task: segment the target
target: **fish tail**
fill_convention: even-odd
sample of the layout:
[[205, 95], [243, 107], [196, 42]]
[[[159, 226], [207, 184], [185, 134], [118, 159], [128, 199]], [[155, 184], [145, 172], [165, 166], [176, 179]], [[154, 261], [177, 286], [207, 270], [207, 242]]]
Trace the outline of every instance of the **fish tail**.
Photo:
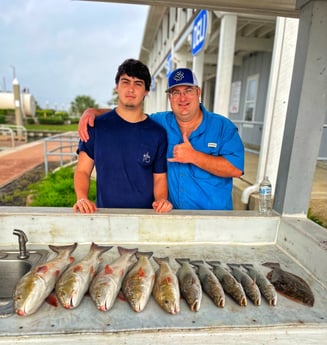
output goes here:
[[90, 249], [92, 251], [99, 251], [100, 253], [101, 254], [111, 249], [114, 246], [102, 246], [97, 244], [93, 242], [92, 243]]
[[190, 263], [190, 259], [188, 258], [175, 258], [176, 262], [180, 264], [181, 265], [186, 262], [186, 263]]
[[155, 257], [153, 257], [154, 261], [159, 265], [163, 263], [164, 262], [169, 263], [169, 258], [168, 256], [166, 257], [161, 258]]
[[212, 267], [219, 266], [221, 265], [221, 262], [217, 260], [212, 260], [210, 261], [206, 261], [206, 263]]
[[62, 251], [69, 250], [69, 254], [70, 254], [75, 250], [77, 246], [77, 242], [73, 243], [75, 244], [61, 246], [51, 245], [50, 243], [49, 247], [51, 250], [58, 254], [59, 253]]
[[135, 254], [138, 250], [138, 248], [136, 248], [130, 249], [119, 246], [117, 248], [119, 253], [121, 256], [125, 254], [131, 254], [131, 255]]
[[138, 259], [142, 256], [144, 256], [148, 258], [149, 259], [152, 257], [153, 253], [154, 252], [143, 252], [137, 251], [135, 254]]

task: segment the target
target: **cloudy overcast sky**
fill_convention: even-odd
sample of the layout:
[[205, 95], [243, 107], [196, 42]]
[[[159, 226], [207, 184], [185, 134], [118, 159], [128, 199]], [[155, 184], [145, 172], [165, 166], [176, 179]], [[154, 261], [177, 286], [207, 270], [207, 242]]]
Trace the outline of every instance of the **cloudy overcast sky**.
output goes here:
[[148, 6], [70, 0], [2, 0], [0, 14], [0, 90], [11, 91], [14, 72], [21, 88], [28, 88], [40, 106], [68, 110], [70, 104], [77, 95], [89, 95], [101, 106], [105, 106], [107, 101], [111, 98], [114, 85], [114, 78], [119, 64], [127, 58], [138, 58], [143, 37], [148, 10]]

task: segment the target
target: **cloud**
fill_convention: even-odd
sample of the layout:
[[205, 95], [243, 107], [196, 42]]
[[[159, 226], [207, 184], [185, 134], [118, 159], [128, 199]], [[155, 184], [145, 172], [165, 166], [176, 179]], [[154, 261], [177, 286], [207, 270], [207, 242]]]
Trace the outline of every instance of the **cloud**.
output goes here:
[[95, 99], [103, 107], [111, 97], [114, 86], [114, 78], [118, 65], [127, 58], [138, 58], [144, 30], [148, 7], [146, 6], [81, 1], [59, 0], [24, 0], [12, 0], [2, 3], [0, 15], [0, 44], [2, 52], [0, 56], [0, 75], [4, 79], [0, 83], [2, 90], [5, 86], [10, 89], [14, 70], [22, 88], [27, 87], [41, 106], [45, 107], [48, 103], [50, 107], [67, 108], [77, 95], [88, 95]]

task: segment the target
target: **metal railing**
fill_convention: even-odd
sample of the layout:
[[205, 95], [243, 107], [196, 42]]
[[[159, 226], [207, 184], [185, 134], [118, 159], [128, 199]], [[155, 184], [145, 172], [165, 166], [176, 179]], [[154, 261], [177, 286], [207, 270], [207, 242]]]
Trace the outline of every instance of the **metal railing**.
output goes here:
[[76, 151], [78, 146], [79, 138], [77, 132], [68, 132], [49, 137], [44, 140], [44, 155], [45, 173], [47, 176], [49, 169], [49, 158], [54, 156], [59, 158], [59, 162], [61, 167], [67, 164], [75, 161], [78, 157]]
[[7, 124], [5, 125], [0, 125], [0, 136], [2, 141], [10, 141], [11, 147], [15, 147], [16, 140], [17, 141], [21, 141], [26, 142], [28, 141], [28, 137], [26, 128], [24, 126], [16, 125], [11, 125]]

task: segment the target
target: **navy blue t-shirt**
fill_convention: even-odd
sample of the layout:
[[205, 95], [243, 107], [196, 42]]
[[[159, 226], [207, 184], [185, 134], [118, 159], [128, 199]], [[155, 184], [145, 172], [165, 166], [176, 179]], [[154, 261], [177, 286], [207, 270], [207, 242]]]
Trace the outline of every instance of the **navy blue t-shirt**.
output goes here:
[[148, 117], [143, 121], [135, 123], [127, 122], [118, 115], [115, 110], [113, 110], [95, 118], [95, 126], [88, 129], [90, 138], [87, 143], [80, 141], [79, 146], [79, 151], [85, 151], [90, 158], [94, 160], [96, 171], [97, 198], [96, 203], [98, 208], [152, 208], [152, 202], [154, 201], [153, 188], [153, 173], [165, 173], [167, 169], [166, 153], [167, 149], [167, 137], [165, 129]]

